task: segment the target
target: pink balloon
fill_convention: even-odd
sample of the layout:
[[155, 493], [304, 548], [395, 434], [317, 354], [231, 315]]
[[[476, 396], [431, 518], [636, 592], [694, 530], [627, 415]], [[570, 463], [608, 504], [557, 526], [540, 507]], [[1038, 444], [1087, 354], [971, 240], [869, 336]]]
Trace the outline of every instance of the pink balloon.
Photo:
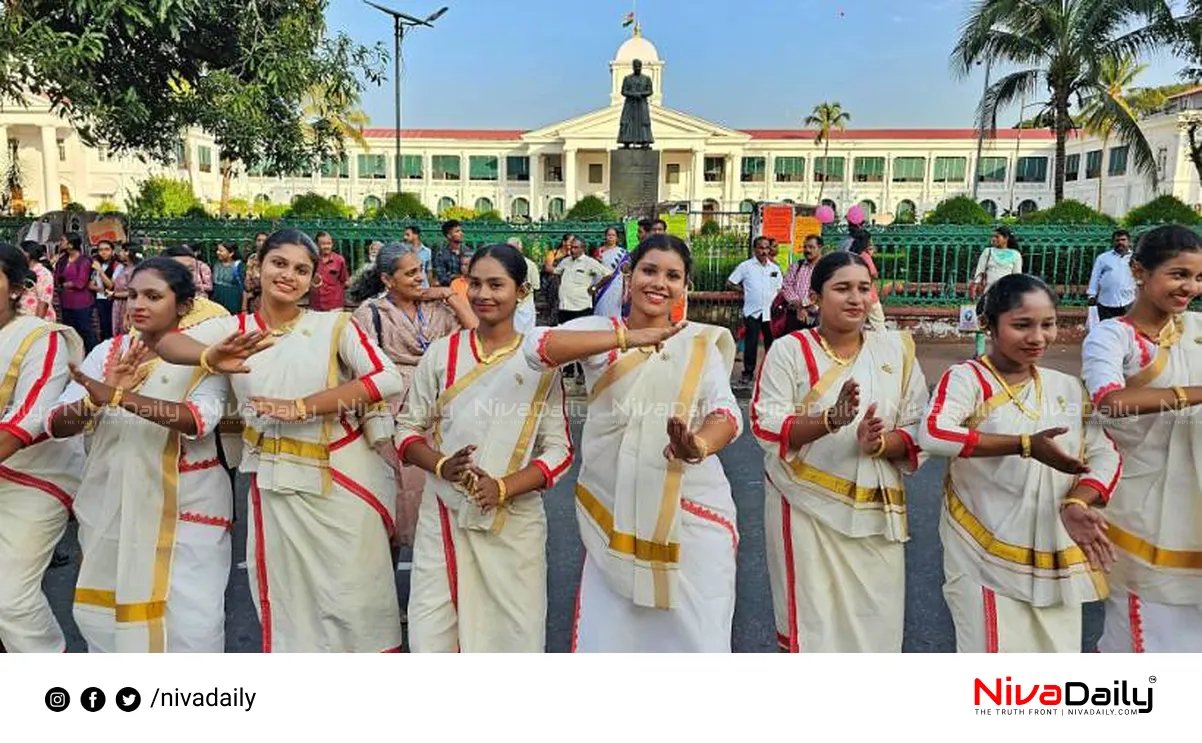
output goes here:
[[859, 225], [863, 224], [865, 217], [864, 211], [861, 205], [857, 204], [849, 208], [847, 214], [847, 220], [850, 224]]
[[833, 209], [827, 205], [821, 205], [816, 209], [815, 216], [821, 224], [831, 224], [835, 219], [835, 214]]

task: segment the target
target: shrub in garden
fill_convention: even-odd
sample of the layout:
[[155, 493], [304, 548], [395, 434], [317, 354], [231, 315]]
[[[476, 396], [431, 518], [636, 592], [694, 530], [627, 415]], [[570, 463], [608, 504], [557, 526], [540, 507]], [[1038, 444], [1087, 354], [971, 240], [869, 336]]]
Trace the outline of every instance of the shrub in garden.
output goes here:
[[1187, 225], [1193, 225], [1199, 223], [1200, 217], [1193, 209], [1176, 197], [1171, 195], [1164, 195], [1133, 209], [1126, 215], [1125, 222], [1128, 227], [1171, 223]]
[[1067, 199], [1047, 209], [1032, 212], [1020, 218], [1020, 222], [1024, 224], [1045, 225], [1084, 225], [1088, 224], [1109, 225], [1116, 225], [1116, 220], [1108, 215], [1090, 207], [1078, 201]]
[[939, 225], [984, 225], [991, 224], [994, 220], [984, 208], [969, 196], [956, 196], [939, 203], [934, 209], [926, 214], [923, 221], [924, 224]]

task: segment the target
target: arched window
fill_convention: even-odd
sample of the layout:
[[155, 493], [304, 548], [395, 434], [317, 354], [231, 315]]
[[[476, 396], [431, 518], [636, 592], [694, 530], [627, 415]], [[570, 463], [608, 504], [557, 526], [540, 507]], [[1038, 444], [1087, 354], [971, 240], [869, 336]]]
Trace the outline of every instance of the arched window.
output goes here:
[[254, 196], [254, 204], [257, 206], [265, 206], [271, 203], [270, 197], [266, 194], [261, 194]]
[[488, 212], [493, 210], [493, 204], [491, 200], [484, 197], [476, 199], [474, 209], [477, 214]]
[[1038, 205], [1034, 200], [1028, 199], [1023, 201], [1019, 204], [1018, 211], [1019, 216], [1023, 216], [1030, 213], [1038, 210]]
[[829, 199], [823, 199], [819, 204], [830, 207], [834, 212], [837, 217], [839, 212], [837, 204], [833, 200]]
[[551, 199], [548, 205], [548, 217], [553, 220], [560, 220], [563, 218], [565, 211], [565, 200], [559, 196]]
[[457, 204], [454, 199], [450, 197], [441, 197], [437, 204], [437, 212], [440, 214], [453, 207]]
[[377, 210], [382, 207], [383, 203], [379, 197], [374, 195], [369, 195], [364, 199], [363, 206], [364, 213], [371, 210]]
[[754, 212], [755, 208], [755, 201], [749, 200], [744, 200], [740, 203], [739, 210], [742, 213], [750, 213]]
[[794, 205], [795, 201], [791, 199], [782, 199], [782, 203], [787, 204]]
[[513, 200], [511, 204], [510, 213], [511, 218], [523, 218], [528, 219], [530, 215], [530, 205], [528, 200], [523, 197], [518, 197]]
[[916, 222], [916, 206], [913, 201], [906, 199], [899, 202], [896, 211], [896, 222], [903, 224], [910, 224]]
[[866, 221], [871, 221], [877, 211], [877, 207], [874, 201], [870, 200], [864, 200], [859, 203], [865, 214]]
[[991, 215], [989, 216], [996, 218], [997, 214], [997, 204], [991, 200], [987, 199], [982, 201], [980, 205]]
[[719, 209], [719, 202], [713, 199], [705, 199], [702, 204], [703, 222], [709, 222], [714, 220], [714, 215]]

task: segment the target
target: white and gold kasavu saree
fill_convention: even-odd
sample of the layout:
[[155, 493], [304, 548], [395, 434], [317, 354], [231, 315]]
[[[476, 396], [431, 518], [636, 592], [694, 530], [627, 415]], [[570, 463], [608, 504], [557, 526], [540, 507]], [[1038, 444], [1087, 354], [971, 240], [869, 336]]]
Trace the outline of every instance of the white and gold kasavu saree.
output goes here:
[[[547, 604], [546, 521], [541, 492], [520, 495], [495, 511], [484, 512], [447, 482], [431, 475], [426, 478], [415, 542], [408, 614], [410, 647], [415, 652], [544, 652]], [[491, 475], [504, 478], [532, 464], [542, 470], [549, 489], [568, 468], [574, 455], [564, 407], [564, 386], [557, 370], [532, 371], [519, 351], [520, 336], [510, 348], [498, 350], [493, 358], [483, 359], [473, 332], [464, 330], [432, 344], [418, 365], [406, 404], [397, 422], [397, 442], [401, 457], [413, 442], [427, 439], [435, 449], [449, 455], [468, 445], [477, 446], [472, 462]]]

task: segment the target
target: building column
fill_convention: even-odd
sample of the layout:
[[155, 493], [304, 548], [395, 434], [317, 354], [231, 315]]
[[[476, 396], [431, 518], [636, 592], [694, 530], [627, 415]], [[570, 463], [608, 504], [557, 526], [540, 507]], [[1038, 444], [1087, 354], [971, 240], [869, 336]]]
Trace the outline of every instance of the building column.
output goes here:
[[727, 160], [729, 164], [724, 175], [723, 203], [720, 203], [718, 211], [725, 211], [729, 209], [729, 205], [734, 201], [735, 185], [738, 180], [739, 174], [736, 169], [740, 161], [739, 155], [732, 154], [727, 156]]
[[530, 186], [527, 198], [529, 205], [529, 217], [531, 221], [541, 218], [543, 212], [541, 206], [541, 199], [542, 195], [539, 188], [539, 182], [541, 175], [541, 155], [534, 153], [528, 154], [529, 160], [530, 177], [529, 182]]
[[775, 160], [774, 153], [770, 152], [763, 155], [765, 159], [763, 197], [763, 201], [771, 201], [772, 191], [775, 181]]
[[188, 155], [188, 165], [189, 181], [196, 196], [203, 201], [203, 189], [201, 185], [201, 180], [199, 168], [199, 159], [198, 144], [195, 140], [185, 137], [185, 145]]
[[696, 148], [693, 152], [692, 164], [690, 174], [690, 203], [689, 207], [690, 211], [700, 211], [704, 192], [704, 151]]
[[59, 175], [59, 163], [56, 130], [55, 126], [42, 126], [41, 131], [41, 141], [43, 174], [43, 201], [41, 211], [43, 213], [62, 209]]
[[91, 207], [90, 201], [92, 201], [90, 172], [89, 149], [85, 147], [78, 134], [74, 133], [70, 136], [68, 154], [75, 161], [71, 164], [75, 175], [74, 180], [74, 186], [75, 190], [72, 194], [73, 200]]
[[576, 148], [565, 148], [563, 153], [564, 173], [564, 197], [565, 211], [570, 210], [577, 200], [576, 194], [577, 186], [577, 182], [576, 161], [578, 152]]
[[506, 193], [507, 183], [507, 155], [504, 153], [497, 153], [498, 160], [496, 196], [497, 200], [494, 208], [501, 214], [503, 218], [509, 219], [509, 210], [507, 204], [507, 197]]

